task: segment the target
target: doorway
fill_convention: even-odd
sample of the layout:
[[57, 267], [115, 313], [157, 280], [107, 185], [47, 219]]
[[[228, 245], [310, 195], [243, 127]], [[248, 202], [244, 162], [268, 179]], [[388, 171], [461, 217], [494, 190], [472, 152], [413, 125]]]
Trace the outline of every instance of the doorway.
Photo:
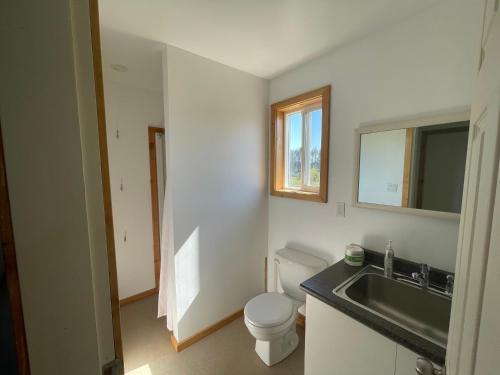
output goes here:
[[0, 333], [1, 348], [0, 367], [4, 375], [26, 375], [30, 374], [25, 331], [21, 296], [12, 224], [6, 173], [4, 158], [3, 141], [0, 128], [0, 229], [1, 241], [0, 248], [1, 252], [0, 259]]
[[165, 134], [165, 129], [160, 127], [148, 126], [148, 137], [150, 172], [151, 200], [154, 258], [155, 280], [155, 287], [159, 289], [160, 272], [161, 262], [161, 244], [162, 234], [161, 232], [163, 216], [163, 205], [165, 194], [166, 173], [165, 162], [166, 159], [164, 138]]
[[166, 173], [165, 168], [164, 130], [162, 126], [164, 119], [164, 103], [162, 73], [162, 54], [165, 45], [159, 43], [101, 27], [99, 38], [93, 42], [99, 43], [102, 53], [101, 61], [95, 70], [102, 70], [102, 88], [105, 109], [100, 126], [104, 129], [106, 136], [102, 142], [108, 151], [109, 181], [109, 196], [112, 204], [109, 208], [112, 219], [116, 266], [117, 295], [120, 324], [117, 329], [124, 350], [119, 358], [123, 359], [125, 372], [131, 372], [162, 355], [170, 336], [164, 317], [158, 320], [158, 294], [160, 281], [162, 221]]

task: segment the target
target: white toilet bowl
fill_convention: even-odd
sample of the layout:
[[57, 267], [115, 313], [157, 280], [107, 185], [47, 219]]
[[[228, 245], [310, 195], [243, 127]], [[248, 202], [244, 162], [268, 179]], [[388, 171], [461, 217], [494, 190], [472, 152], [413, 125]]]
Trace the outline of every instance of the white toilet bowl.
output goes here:
[[279, 362], [284, 359], [294, 351], [298, 345], [299, 339], [296, 333], [295, 324], [299, 303], [279, 293], [264, 293], [255, 297], [246, 304], [244, 312], [245, 314], [245, 323], [249, 331], [256, 339], [255, 351], [266, 365], [271, 366]]

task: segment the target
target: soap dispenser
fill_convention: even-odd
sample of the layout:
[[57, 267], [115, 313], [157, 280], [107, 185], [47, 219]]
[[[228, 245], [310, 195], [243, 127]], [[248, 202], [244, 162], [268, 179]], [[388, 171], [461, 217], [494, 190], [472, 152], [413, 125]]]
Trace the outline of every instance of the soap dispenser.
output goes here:
[[389, 240], [385, 250], [384, 267], [384, 275], [389, 278], [393, 278], [393, 267], [394, 255], [394, 251], [392, 247], [392, 240]]

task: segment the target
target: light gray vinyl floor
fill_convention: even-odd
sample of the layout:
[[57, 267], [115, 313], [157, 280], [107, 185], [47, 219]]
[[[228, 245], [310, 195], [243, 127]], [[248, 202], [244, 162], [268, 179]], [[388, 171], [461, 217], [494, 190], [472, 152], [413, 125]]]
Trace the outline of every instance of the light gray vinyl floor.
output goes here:
[[269, 374], [275, 375], [303, 375], [304, 361], [304, 330], [300, 327], [296, 327], [301, 342], [293, 354], [278, 364], [269, 368], [260, 360], [254, 350], [255, 341], [248, 331], [242, 317], [181, 352], [177, 354], [172, 348], [169, 340], [170, 334], [166, 329], [164, 319], [156, 319], [157, 303], [157, 295], [125, 306], [121, 310], [121, 320], [125, 367], [125, 374], [130, 375], [237, 375]]

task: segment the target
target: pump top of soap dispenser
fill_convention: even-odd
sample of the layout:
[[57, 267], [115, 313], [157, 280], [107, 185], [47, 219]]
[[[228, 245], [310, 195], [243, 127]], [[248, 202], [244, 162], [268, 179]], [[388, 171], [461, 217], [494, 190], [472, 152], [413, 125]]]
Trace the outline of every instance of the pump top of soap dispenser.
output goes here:
[[386, 251], [389, 250], [393, 250], [392, 245], [393, 240], [389, 240], [387, 245], [386, 247]]

